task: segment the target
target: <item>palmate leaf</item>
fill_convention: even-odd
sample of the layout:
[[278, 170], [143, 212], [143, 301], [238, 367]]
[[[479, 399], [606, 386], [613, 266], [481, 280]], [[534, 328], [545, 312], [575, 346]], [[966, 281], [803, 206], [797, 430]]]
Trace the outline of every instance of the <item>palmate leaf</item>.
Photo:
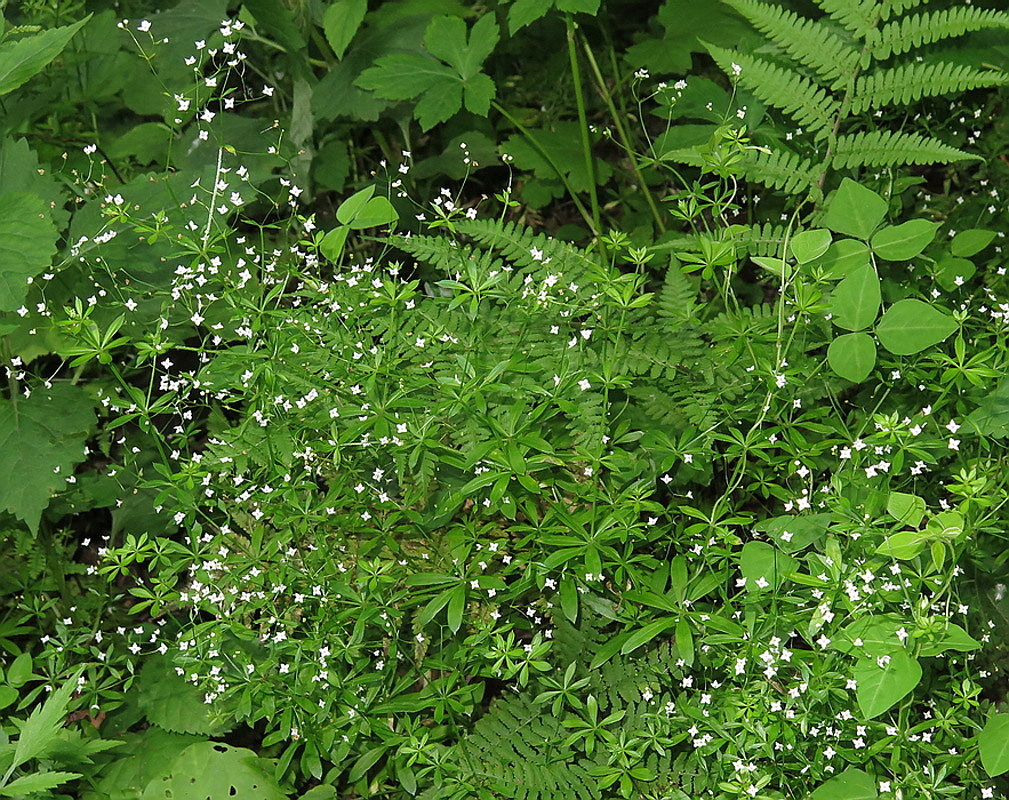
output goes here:
[[764, 103], [782, 110], [807, 130], [825, 136], [834, 123], [840, 107], [839, 102], [814, 82], [790, 70], [777, 66], [766, 60], [735, 51], [708, 45], [708, 49], [714, 59], [727, 74], [732, 75], [736, 73], [733, 65], [739, 66], [738, 80]]
[[4, 401], [0, 407], [0, 506], [23, 520], [33, 531], [37, 530], [42, 511], [48, 506], [53, 493], [63, 488], [73, 466], [84, 460], [84, 443], [95, 422], [92, 402], [82, 389], [68, 384], [56, 384], [50, 388], [33, 392], [30, 397]]
[[801, 17], [786, 8], [754, 0], [722, 0], [748, 19], [758, 29], [798, 62], [813, 70], [825, 80], [834, 81], [850, 73], [858, 65], [859, 55], [858, 51], [819, 22]]
[[923, 46], [975, 31], [996, 28], [1009, 28], [1009, 12], [984, 9], [963, 5], [958, 7], [907, 16], [866, 32], [865, 40], [876, 60], [883, 60]]
[[494, 81], [480, 70], [480, 65], [493, 49], [499, 38], [497, 26], [492, 15], [485, 15], [474, 25], [467, 44], [465, 23], [457, 17], [443, 16], [434, 18], [425, 31], [425, 45], [429, 52], [446, 63], [414, 53], [398, 53], [376, 59], [374, 66], [364, 71], [355, 83], [358, 87], [372, 90], [380, 97], [392, 100], [418, 99], [413, 114], [425, 131], [453, 117], [465, 105], [470, 112], [485, 116], [496, 91]]
[[939, 63], [912, 63], [886, 69], [881, 69], [857, 79], [851, 102], [851, 112], [857, 114], [879, 107], [911, 104], [927, 96], [939, 96], [963, 92], [977, 88], [1004, 85], [1009, 82], [1009, 75], [995, 70], [980, 70], [964, 65], [943, 62]]

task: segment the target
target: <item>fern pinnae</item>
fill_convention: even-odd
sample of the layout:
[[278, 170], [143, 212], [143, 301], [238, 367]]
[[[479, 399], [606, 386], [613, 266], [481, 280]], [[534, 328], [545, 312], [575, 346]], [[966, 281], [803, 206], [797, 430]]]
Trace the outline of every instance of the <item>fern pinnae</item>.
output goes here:
[[817, 165], [793, 152], [785, 150], [770, 151], [750, 150], [744, 158], [747, 178], [773, 189], [779, 189], [790, 194], [800, 194], [812, 188], [821, 171]]
[[744, 17], [795, 60], [813, 71], [826, 81], [836, 81], [847, 75], [858, 65], [859, 52], [819, 22], [801, 17], [785, 8], [754, 0], [722, 0]]
[[1009, 28], [1009, 12], [963, 6], [949, 9], [912, 15], [887, 23], [868, 33], [866, 43], [875, 59], [883, 60], [929, 44], [960, 36], [970, 32], [994, 28]]
[[796, 120], [799, 125], [822, 137], [826, 136], [834, 123], [840, 108], [839, 102], [828, 94], [824, 89], [805, 77], [763, 59], [709, 45], [708, 50], [721, 68], [728, 74], [738, 73], [738, 80], [749, 89], [763, 102], [780, 109]]
[[881, 20], [886, 22], [893, 16], [905, 13], [907, 11], [922, 5], [929, 0], [883, 0], [881, 11]]
[[943, 62], [939, 63], [911, 63], [877, 71], [857, 78], [851, 101], [851, 113], [862, 113], [876, 107], [891, 105], [908, 105], [928, 96], [939, 96], [967, 91], [978, 88], [1005, 85], [1009, 80], [1009, 75], [993, 70], [980, 70], [964, 65]]
[[880, 7], [876, 0], [814, 0], [817, 4], [830, 16], [862, 40], [877, 26], [880, 16]]
[[833, 169], [867, 167], [888, 167], [900, 164], [919, 164], [946, 163], [978, 158], [978, 157], [942, 143], [938, 140], [917, 134], [886, 131], [870, 131], [837, 137], [832, 157]]

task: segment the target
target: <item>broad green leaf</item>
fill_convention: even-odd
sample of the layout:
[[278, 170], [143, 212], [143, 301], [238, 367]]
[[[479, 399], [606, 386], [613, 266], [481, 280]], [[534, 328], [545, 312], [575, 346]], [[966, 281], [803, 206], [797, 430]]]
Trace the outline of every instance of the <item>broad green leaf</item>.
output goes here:
[[497, 24], [493, 13], [486, 13], [472, 27], [467, 45], [466, 24], [459, 16], [437, 16], [430, 22], [425, 35], [425, 46], [429, 52], [454, 68], [465, 82], [477, 75], [483, 62], [492, 52], [500, 37]]
[[832, 518], [832, 514], [813, 514], [815, 515], [797, 516], [789, 515], [768, 519], [754, 525], [754, 530], [764, 533], [773, 540], [780, 549], [788, 553], [798, 552], [822, 538]]
[[826, 212], [821, 220], [823, 226], [835, 232], [853, 236], [859, 239], [868, 240], [876, 228], [883, 220], [888, 209], [886, 201], [876, 193], [862, 186], [849, 178], [845, 178], [831, 200]]
[[822, 784], [811, 793], [808, 800], [874, 800], [878, 797], [875, 780], [863, 771], [855, 768], [849, 768]]
[[878, 313], [881, 300], [880, 281], [872, 266], [864, 266], [853, 271], [837, 285], [831, 297], [832, 321], [839, 327], [852, 331], [857, 331], [867, 327], [874, 321]]
[[107, 800], [114, 797], [123, 800], [136, 800], [151, 780], [161, 774], [184, 749], [206, 738], [192, 735], [174, 734], [163, 730], [156, 726], [151, 726], [140, 732], [134, 732], [118, 735], [118, 740], [124, 743], [119, 757], [106, 764], [91, 777], [95, 784], [81, 794], [81, 800]]
[[479, 73], [466, 81], [464, 87], [464, 103], [467, 110], [480, 116], [487, 116], [492, 101], [496, 93], [496, 87], [492, 79], [485, 74]]
[[323, 18], [323, 27], [325, 35], [338, 60], [342, 58], [346, 50], [361, 24], [367, 12], [368, 0], [336, 0], [327, 9]]
[[908, 560], [918, 555], [928, 543], [928, 539], [922, 534], [916, 531], [902, 531], [889, 535], [877, 549], [876, 553], [901, 560]]
[[873, 252], [877, 257], [889, 261], [901, 261], [908, 260], [920, 254], [934, 238], [940, 224], [921, 219], [914, 219], [895, 226], [886, 226], [875, 233], [872, 237], [871, 244]]
[[1003, 438], [1009, 436], [1009, 379], [1005, 379], [991, 392], [981, 399], [978, 406], [966, 419], [982, 435]]
[[398, 220], [398, 213], [387, 198], [383, 196], [378, 196], [370, 199], [355, 215], [348, 225], [351, 229], [357, 230], [380, 226], [392, 223]]
[[583, 13], [595, 15], [599, 9], [601, 0], [555, 0], [558, 10], [569, 13]]
[[860, 709], [866, 719], [872, 719], [886, 711], [912, 692], [921, 680], [922, 670], [919, 662], [902, 651], [895, 651], [884, 656], [864, 658], [859, 659], [853, 670], [853, 676], [857, 683], [856, 696]]
[[[433, 85], [421, 95], [414, 109], [414, 114], [423, 131], [429, 130], [436, 125], [446, 121], [456, 114], [462, 107], [463, 87], [461, 83], [454, 83], [443, 81]], [[458, 77], [452, 79], [458, 82]]]
[[973, 262], [965, 258], [959, 258], [951, 255], [947, 255], [939, 260], [935, 267], [936, 280], [944, 290], [952, 292], [956, 290], [976, 273], [976, 267]]
[[512, 36], [523, 27], [544, 16], [553, 5], [553, 0], [516, 0], [511, 5], [508, 12], [509, 32]]
[[832, 242], [832, 237], [830, 231], [823, 229], [813, 229], [798, 233], [790, 240], [790, 248], [793, 256], [799, 264], [803, 264], [811, 262], [826, 253]]
[[884, 314], [876, 330], [879, 341], [884, 348], [895, 355], [908, 355], [917, 353], [944, 340], [959, 327], [953, 318], [941, 312], [928, 304], [916, 299], [904, 299], [890, 306]]
[[960, 232], [955, 235], [950, 245], [950, 249], [953, 256], [964, 258], [968, 258], [985, 249], [996, 237], [996, 231], [984, 229], [969, 229]]
[[955, 511], [945, 511], [938, 513], [930, 519], [926, 527], [926, 534], [933, 537], [941, 539], [949, 539], [957, 537], [963, 531], [964, 525], [964, 519], [962, 513]]
[[950, 650], [961, 652], [968, 652], [981, 649], [983, 644], [972, 637], [960, 626], [954, 623], [948, 623], [945, 631], [937, 641], [923, 643], [919, 654], [923, 657], [932, 657]]
[[23, 797], [27, 795], [52, 789], [72, 780], [81, 777], [80, 773], [54, 771], [50, 772], [29, 774], [15, 779], [5, 786], [0, 787], [0, 796], [9, 797]]
[[73, 693], [77, 688], [77, 677], [79, 673], [66, 681], [62, 686], [51, 693], [42, 704], [31, 713], [22, 727], [14, 751], [13, 766], [17, 767], [35, 758], [43, 756], [57, 740], [64, 723], [68, 705]]
[[782, 258], [778, 257], [756, 256], [750, 256], [751, 261], [774, 275], [780, 279], [785, 279], [793, 272], [794, 266]]
[[215, 717], [212, 707], [204, 702], [204, 693], [178, 675], [169, 661], [163, 657], [154, 657], [146, 660], [139, 674], [139, 696], [137, 704], [151, 723], [168, 732], [177, 733], [220, 735], [228, 730], [229, 722]]
[[346, 225], [350, 223], [373, 195], [375, 190], [375, 185], [369, 185], [355, 193], [350, 197], [343, 201], [337, 209], [336, 214], [337, 220], [342, 224]]
[[978, 735], [978, 746], [982, 765], [989, 777], [995, 777], [1009, 771], [1009, 713], [991, 714], [982, 730]]
[[39, 389], [26, 398], [0, 401], [0, 506], [25, 521], [33, 531], [37, 530], [42, 511], [49, 505], [53, 495], [64, 487], [74, 465], [84, 460], [84, 444], [95, 422], [92, 402], [83, 389], [59, 382], [48, 389]]
[[890, 493], [887, 503], [887, 512], [901, 523], [911, 527], [919, 526], [925, 514], [926, 506], [924, 499], [912, 494], [894, 491]]
[[56, 249], [57, 231], [50, 221], [42, 200], [35, 195], [16, 193], [6, 193], [0, 196], [0, 311], [14, 311], [21, 307], [28, 293], [28, 280], [49, 268]]
[[31, 679], [33, 675], [33, 666], [31, 653], [25, 652], [21, 652], [14, 660], [8, 668], [7, 673], [7, 683], [16, 688], [21, 687]]
[[846, 238], [835, 241], [824, 254], [819, 263], [825, 272], [825, 277], [830, 280], [840, 280], [859, 268], [871, 265], [869, 246], [865, 243], [856, 239]]
[[750, 541], [745, 544], [740, 555], [740, 571], [746, 579], [746, 590], [754, 592], [777, 588], [785, 579], [788, 573], [795, 571], [796, 563], [794, 559], [766, 542]]
[[913, 624], [894, 614], [869, 615], [853, 620], [833, 639], [830, 645], [831, 649], [861, 657], [874, 659], [884, 655], [889, 655], [905, 649], [898, 632], [903, 628], [906, 634], [908, 628], [912, 628]]
[[319, 246], [320, 251], [326, 258], [332, 262], [336, 262], [340, 258], [350, 230], [349, 226], [341, 225], [328, 232], [323, 238]]
[[283, 791], [272, 776], [273, 766], [268, 760], [258, 758], [253, 751], [215, 742], [202, 742], [184, 749], [163, 773], [151, 781], [141, 795], [141, 800], [164, 800], [169, 797], [175, 800], [234, 800], [239, 797], [245, 800], [287, 800], [288, 793]]
[[454, 587], [445, 590], [433, 597], [418, 614], [416, 620], [417, 625], [422, 627], [430, 622], [449, 602], [453, 596]]
[[668, 617], [651, 622], [642, 628], [632, 633], [623, 643], [620, 649], [620, 653], [625, 655], [635, 650], [654, 639], [678, 623], [674, 618]]
[[458, 84], [460, 79], [451, 68], [431, 58], [416, 54], [399, 53], [379, 58], [372, 67], [364, 71], [355, 83], [362, 88], [373, 90], [381, 97], [394, 100], [402, 100], [415, 98], [434, 86], [447, 81]]
[[6, 94], [19, 87], [39, 72], [62, 52], [72, 38], [92, 17], [90, 13], [87, 17], [74, 24], [49, 30], [0, 45], [0, 95]]
[[[566, 176], [569, 183], [575, 191], [588, 191], [592, 180], [586, 166], [577, 123], [569, 121], [558, 121], [549, 129], [534, 129], [529, 132], [548, 155], [549, 159], [523, 135], [511, 135], [500, 148], [512, 156], [516, 167], [533, 171], [538, 178], [551, 179], [558, 177], [555, 168]], [[595, 179], [603, 185], [612, 174], [612, 168], [604, 161], [598, 161], [595, 166]]]
[[828, 348], [828, 362], [835, 373], [841, 377], [858, 384], [869, 376], [876, 362], [877, 351], [875, 343], [869, 334], [862, 332], [856, 332], [842, 335], [834, 339]]

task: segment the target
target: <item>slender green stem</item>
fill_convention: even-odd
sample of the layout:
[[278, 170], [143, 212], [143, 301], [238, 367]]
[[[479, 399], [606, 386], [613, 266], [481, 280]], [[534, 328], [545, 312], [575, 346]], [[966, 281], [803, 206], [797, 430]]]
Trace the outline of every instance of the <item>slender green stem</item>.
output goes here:
[[599, 231], [595, 224], [591, 215], [577, 195], [561, 169], [551, 155], [527, 128], [502, 106], [493, 100], [491, 105], [501, 114], [512, 123], [546, 161], [559, 178], [577, 208], [583, 219], [592, 231], [593, 236], [599, 236]]
[[582, 86], [582, 79], [575, 40], [576, 34], [576, 26], [569, 13], [565, 18], [569, 60], [571, 68], [575, 97], [579, 120], [579, 125], [583, 151], [588, 178], [590, 199], [593, 223], [592, 227], [594, 236], [598, 236], [601, 230], [600, 213], [596, 183], [596, 173], [588, 127], [586, 110]]
[[[588, 43], [583, 37], [582, 43], [588, 62], [592, 69], [595, 78], [597, 90], [606, 104], [614, 123], [619, 140], [629, 159], [639, 187], [644, 195], [660, 232], [666, 231], [664, 220], [660, 212], [639, 168], [637, 156], [632, 146], [628, 132], [623, 120], [623, 112], [616, 107], [613, 97], [607, 88], [600, 69]], [[617, 68], [612, 48], [610, 48], [610, 54], [613, 61], [614, 76]]]

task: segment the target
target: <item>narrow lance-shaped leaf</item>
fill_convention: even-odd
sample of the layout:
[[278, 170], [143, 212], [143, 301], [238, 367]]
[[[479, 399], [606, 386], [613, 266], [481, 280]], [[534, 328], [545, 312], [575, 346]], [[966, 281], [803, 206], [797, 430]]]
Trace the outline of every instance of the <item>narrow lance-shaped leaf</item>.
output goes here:
[[6, 94], [18, 88], [39, 72], [62, 52], [73, 37], [91, 18], [90, 13], [87, 17], [74, 24], [45, 31], [16, 41], [8, 42], [0, 46], [0, 95]]

